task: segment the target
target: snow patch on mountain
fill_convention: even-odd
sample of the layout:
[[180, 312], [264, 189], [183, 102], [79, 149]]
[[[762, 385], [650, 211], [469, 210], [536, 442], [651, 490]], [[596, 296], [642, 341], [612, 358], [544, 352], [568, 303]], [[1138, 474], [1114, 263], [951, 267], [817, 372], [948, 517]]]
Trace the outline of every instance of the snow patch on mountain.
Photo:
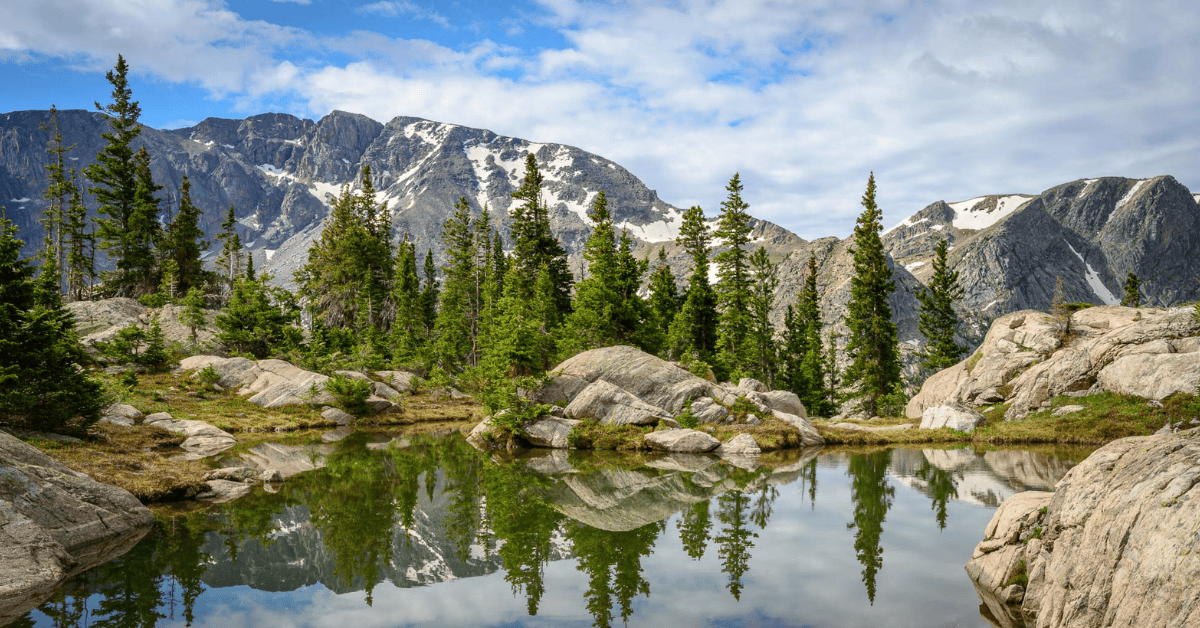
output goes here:
[[1105, 224], [1107, 225], [1113, 218], [1119, 210], [1132, 201], [1139, 191], [1149, 180], [1138, 180], [1122, 198], [1117, 203], [1112, 212], [1110, 212]]
[[995, 208], [989, 211], [979, 206], [990, 197], [981, 197], [948, 205], [955, 211], [955, 217], [952, 222], [954, 228], [980, 230], [989, 227], [1014, 211], [1032, 197], [1024, 195], [1011, 195], [996, 198]]
[[911, 272], [925, 265], [927, 263], [924, 261], [917, 261], [906, 265], [904, 267], [907, 271]]
[[663, 220], [643, 225], [637, 225], [627, 222], [614, 225], [617, 230], [625, 229], [629, 231], [631, 235], [649, 243], [672, 242], [678, 239], [683, 213], [671, 207], [666, 213]]
[[908, 227], [924, 222], [928, 221], [928, 218], [922, 218], [914, 221], [912, 215], [896, 225], [884, 231], [883, 236], [890, 232], [901, 228]]
[[1085, 265], [1086, 269], [1085, 277], [1087, 282], [1093, 293], [1103, 301], [1107, 305], [1118, 305], [1121, 301], [1115, 297], [1102, 282], [1097, 272], [1086, 261], [1082, 255], [1073, 248], [1070, 243], [1064, 240], [1071, 252]]

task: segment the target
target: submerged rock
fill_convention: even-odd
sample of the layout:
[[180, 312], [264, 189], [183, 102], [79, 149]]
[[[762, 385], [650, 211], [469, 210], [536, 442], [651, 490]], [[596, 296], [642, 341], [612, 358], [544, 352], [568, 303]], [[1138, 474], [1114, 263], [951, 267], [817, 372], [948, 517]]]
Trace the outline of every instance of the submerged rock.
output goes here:
[[[996, 615], [1023, 616], [1031, 626], [1042, 628], [1200, 626], [1200, 534], [1195, 530], [1200, 511], [1200, 429], [1180, 433], [1121, 439], [1104, 446], [1066, 474], [1052, 493], [1022, 493], [1009, 498], [999, 507], [966, 568], [982, 597]], [[1008, 590], [1023, 566], [1028, 582], [1021, 597]], [[1004, 601], [1021, 606], [1016, 611]]]
[[34, 448], [0, 431], [0, 575], [0, 626], [15, 621], [47, 598], [62, 579], [121, 555], [133, 547], [150, 528], [154, 516], [133, 495], [122, 489], [95, 481], [86, 475], [73, 471]]

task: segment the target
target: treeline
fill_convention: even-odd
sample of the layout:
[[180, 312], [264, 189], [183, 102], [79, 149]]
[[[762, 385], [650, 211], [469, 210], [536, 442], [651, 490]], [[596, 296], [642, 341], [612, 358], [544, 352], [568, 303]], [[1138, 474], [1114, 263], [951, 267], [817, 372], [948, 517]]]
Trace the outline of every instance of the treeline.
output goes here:
[[[217, 237], [222, 247], [213, 272], [204, 268], [199, 257], [206, 247], [186, 176], [178, 190], [176, 207], [163, 206], [145, 147], [134, 153], [141, 111], [128, 86], [126, 61], [120, 57], [107, 78], [113, 87], [111, 104], [97, 107], [111, 116], [112, 132], [103, 135], [107, 143], [84, 173], [99, 210], [89, 228], [78, 171], [66, 169], [55, 109], [51, 109], [45, 237], [36, 284], [44, 307], [61, 307], [60, 291], [70, 300], [127, 295], [155, 308], [169, 302], [183, 303], [194, 338], [206, 304], [224, 306], [216, 321], [220, 340], [232, 352], [260, 358], [275, 355], [317, 370], [405, 368], [471, 389], [491, 409], [517, 404], [517, 390], [564, 358], [594, 348], [625, 343], [680, 363], [699, 376], [721, 380], [751, 377], [796, 393], [813, 415], [829, 416], [848, 400], [868, 415], [902, 411], [904, 401], [897, 333], [888, 300], [894, 286], [880, 237], [882, 213], [876, 205], [874, 176], [870, 177], [854, 236], [854, 276], [845, 317], [847, 369], [839, 371], [834, 338], [820, 317], [816, 259], [810, 258], [804, 288], [786, 310], [783, 329], [776, 331], [769, 318], [778, 284], [777, 268], [764, 248], [751, 246], [751, 219], [739, 175], [733, 175], [712, 231], [700, 206], [685, 211], [677, 241], [691, 260], [690, 274], [678, 284], [661, 249], [656, 260], [635, 258], [629, 234], [616, 231], [604, 192], [597, 193], [587, 214], [595, 226], [582, 252], [588, 268], [577, 282], [569, 270], [566, 252], [551, 230], [537, 159], [530, 153], [511, 213], [511, 242], [505, 243], [486, 206], [477, 209], [461, 198], [443, 227], [445, 264], [435, 269], [431, 251], [421, 254], [407, 235], [396, 241], [388, 204], [377, 202], [369, 168], [364, 168], [357, 193], [347, 184], [334, 201], [324, 230], [296, 275], [297, 294], [271, 285], [242, 248], [232, 205]], [[926, 360], [931, 365], [956, 362], [963, 349], [953, 343], [956, 276], [946, 270], [944, 244], [939, 250], [929, 291], [923, 296], [922, 329], [931, 339]], [[96, 251], [103, 251], [116, 268], [97, 274]], [[33, 301], [10, 301], [17, 310], [32, 311]], [[62, 336], [78, 345], [67, 321]]]

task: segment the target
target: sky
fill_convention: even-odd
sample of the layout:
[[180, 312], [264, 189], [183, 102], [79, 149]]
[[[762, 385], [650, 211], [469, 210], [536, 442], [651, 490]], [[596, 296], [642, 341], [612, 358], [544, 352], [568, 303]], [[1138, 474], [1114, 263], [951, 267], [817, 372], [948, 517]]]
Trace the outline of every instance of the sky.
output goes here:
[[699, 205], [716, 216], [732, 174], [739, 172], [751, 214], [779, 224], [808, 239], [851, 233], [868, 177], [873, 171], [887, 228], [936, 200], [959, 201], [986, 194], [1035, 193], [1082, 177], [1171, 175], [1196, 192], [1200, 186], [1200, 4], [1190, 0], [1146, 1], [1063, 0], [1046, 2], [851, 0], [681, 0], [669, 1], [511, 0], [500, 2], [401, 0], [13, 0], [0, 5], [0, 111], [88, 108], [111, 100], [104, 74], [122, 53], [130, 65], [133, 97], [141, 102], [143, 123], [156, 128], [188, 127], [208, 117], [239, 118], [270, 111], [317, 119], [335, 109], [363, 114], [383, 122], [402, 115], [489, 129], [501, 135], [573, 145], [620, 163], [673, 206]]

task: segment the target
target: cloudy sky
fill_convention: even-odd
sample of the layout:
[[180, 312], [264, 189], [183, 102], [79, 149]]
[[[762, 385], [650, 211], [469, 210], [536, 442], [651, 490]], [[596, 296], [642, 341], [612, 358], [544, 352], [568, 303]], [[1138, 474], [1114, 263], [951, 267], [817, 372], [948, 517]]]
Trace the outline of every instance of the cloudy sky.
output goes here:
[[731, 174], [740, 172], [752, 214], [777, 222], [807, 238], [850, 233], [869, 172], [875, 172], [887, 227], [936, 200], [962, 200], [983, 194], [1030, 193], [1082, 177], [1172, 175], [1194, 190], [1200, 188], [1200, 36], [1200, 6], [1192, 0], [1134, 2], [1093, 0], [1050, 2], [847, 0], [703, 0], [599, 2], [572, 0], [445, 1], [403, 0], [20, 0], [0, 4], [0, 110], [89, 108], [110, 98], [104, 74], [121, 52], [131, 64], [134, 95], [142, 104], [144, 123], [159, 128], [188, 126], [209, 116], [238, 118], [271, 110], [315, 119], [337, 108], [385, 121], [404, 114], [477, 127], [531, 140], [571, 144], [621, 163], [674, 206], [700, 205], [715, 215]]

